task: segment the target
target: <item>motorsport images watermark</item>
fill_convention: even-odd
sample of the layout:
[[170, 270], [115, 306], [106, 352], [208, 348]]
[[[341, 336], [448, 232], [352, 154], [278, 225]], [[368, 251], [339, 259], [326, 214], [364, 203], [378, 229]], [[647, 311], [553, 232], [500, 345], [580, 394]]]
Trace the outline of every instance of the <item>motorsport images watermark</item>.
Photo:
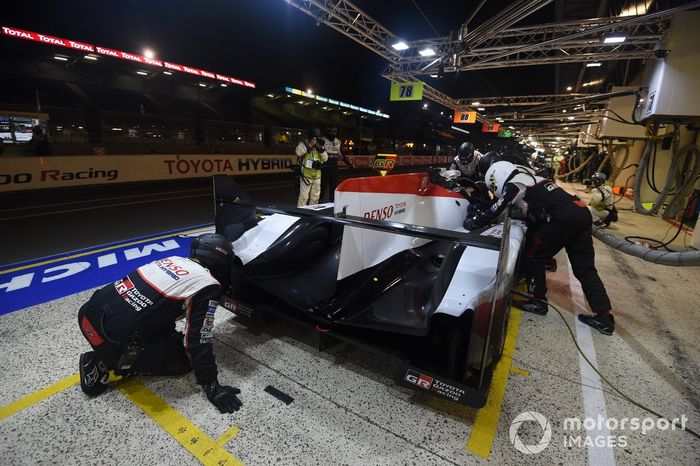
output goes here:
[[[587, 418], [583, 419], [576, 417], [564, 419], [563, 424], [564, 437], [563, 444], [566, 448], [595, 446], [600, 447], [627, 447], [629, 438], [621, 433], [629, 431], [641, 431], [643, 435], [654, 430], [685, 430], [688, 418], [684, 415], [671, 420], [664, 418], [650, 418], [624, 417], [620, 419], [598, 415], [597, 418]], [[516, 450], [525, 454], [537, 454], [544, 450], [552, 442], [552, 428], [548, 419], [540, 413], [533, 411], [526, 411], [515, 417], [511, 424], [509, 432], [510, 440]], [[541, 437], [536, 443], [525, 444], [519, 434], [522, 425], [528, 422], [533, 423], [541, 428]], [[595, 435], [596, 432], [607, 432], [607, 435]]]

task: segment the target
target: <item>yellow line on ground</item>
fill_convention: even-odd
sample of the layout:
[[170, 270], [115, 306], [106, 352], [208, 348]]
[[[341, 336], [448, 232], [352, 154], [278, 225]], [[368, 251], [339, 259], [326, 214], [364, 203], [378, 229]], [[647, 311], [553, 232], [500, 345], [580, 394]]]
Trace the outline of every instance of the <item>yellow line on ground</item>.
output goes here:
[[150, 417], [204, 465], [215, 465], [220, 466], [243, 465], [238, 459], [204, 433], [188, 419], [177, 411], [136, 379], [130, 379], [122, 383], [116, 384], [116, 388], [145, 413]]
[[6, 274], [17, 271], [38, 266], [45, 265], [70, 259], [81, 257], [92, 254], [111, 250], [119, 248], [171, 237], [178, 236], [211, 229], [211, 227], [203, 227], [195, 229], [188, 230], [173, 234], [173, 233], [146, 239], [131, 242], [123, 244], [119, 244], [99, 249], [76, 254], [70, 256], [60, 257], [37, 263], [28, 264], [11, 269], [0, 271], [0, 275]]
[[518, 374], [522, 376], [527, 377], [529, 376], [529, 371], [527, 370], [514, 367], [511, 367], [510, 372], [513, 373]]
[[74, 375], [67, 377], [60, 381], [24, 397], [6, 406], [0, 407], [0, 421], [19, 412], [74, 385], [79, 383], [79, 374], [74, 374]]
[[502, 357], [494, 369], [490, 392], [487, 401], [486, 406], [478, 411], [469, 440], [466, 446], [467, 450], [484, 458], [489, 459], [497, 429], [503, 400], [512, 363], [522, 312], [516, 308], [512, 308]]
[[240, 428], [236, 427], [237, 426], [233, 426], [230, 428], [216, 439], [216, 443], [223, 447], [224, 445], [240, 432]]

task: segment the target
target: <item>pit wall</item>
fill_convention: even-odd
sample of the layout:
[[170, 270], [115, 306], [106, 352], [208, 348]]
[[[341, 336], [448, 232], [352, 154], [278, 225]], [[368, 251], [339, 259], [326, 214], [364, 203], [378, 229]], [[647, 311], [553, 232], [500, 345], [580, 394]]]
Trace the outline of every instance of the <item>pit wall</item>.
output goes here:
[[[25, 157], [0, 158], [0, 192], [5, 192], [65, 187], [181, 179], [190, 178], [209, 177], [215, 174], [227, 174], [237, 176], [289, 172], [296, 163], [296, 156], [292, 155], [144, 155]], [[419, 166], [444, 164], [450, 159], [445, 156], [399, 156], [396, 163], [401, 166]], [[355, 168], [369, 168], [375, 156], [347, 156]]]

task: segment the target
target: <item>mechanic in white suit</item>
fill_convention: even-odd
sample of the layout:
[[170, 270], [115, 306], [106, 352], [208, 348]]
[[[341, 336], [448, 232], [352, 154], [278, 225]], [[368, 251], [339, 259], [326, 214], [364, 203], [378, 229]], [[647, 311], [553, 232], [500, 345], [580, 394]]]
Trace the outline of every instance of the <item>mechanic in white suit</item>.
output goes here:
[[295, 152], [298, 158], [301, 170], [300, 185], [300, 192], [297, 205], [299, 207], [316, 204], [319, 202], [322, 171], [321, 173], [322, 164], [328, 160], [328, 155], [325, 149], [325, 140], [321, 136], [320, 130], [315, 127], [311, 127], [308, 133], [308, 139], [300, 141], [296, 148]]
[[599, 226], [609, 226], [610, 223], [617, 220], [617, 212], [614, 206], [614, 198], [611, 186], [606, 182], [607, 178], [604, 173], [598, 172], [591, 176], [591, 181], [593, 186], [591, 191], [592, 197], [588, 207], [592, 216], [594, 225]]
[[479, 161], [483, 155], [483, 154], [476, 150], [471, 142], [465, 141], [457, 148], [457, 153], [449, 169], [452, 170], [459, 170], [464, 177], [475, 180], [478, 175], [478, 167]]

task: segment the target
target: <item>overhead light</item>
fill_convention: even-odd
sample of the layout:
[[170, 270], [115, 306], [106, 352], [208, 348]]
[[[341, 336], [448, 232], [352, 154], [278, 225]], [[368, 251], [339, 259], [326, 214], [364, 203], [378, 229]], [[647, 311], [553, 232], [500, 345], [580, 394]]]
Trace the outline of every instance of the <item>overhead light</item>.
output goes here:
[[68, 61], [68, 58], [61, 56], [56, 55], [56, 56], [52, 57], [56, 60], [63, 61]]
[[85, 55], [84, 58], [86, 59], [95, 61], [99, 59], [95, 56], [91, 55]]
[[499, 117], [498, 118], [497, 116], [496, 121], [503, 122], [503, 118]]
[[455, 126], [451, 126], [451, 129], [468, 134], [470, 134], [470, 132], [469, 131]]
[[602, 64], [599, 62], [591, 62], [586, 64], [586, 67], [600, 67]]
[[168, 71], [167, 71], [162, 72], [166, 75], [172, 75], [172, 72]]
[[226, 88], [227, 86], [227, 84], [225, 83], [221, 83], [220, 86]]
[[509, 126], [508, 129], [514, 130], [515, 128], [513, 126]]
[[442, 111], [441, 110], [440, 115], [444, 115], [444, 111]]
[[573, 89], [573, 87], [571, 86], [567, 86], [566, 90], [568, 91], [572, 91]]
[[614, 44], [621, 43], [625, 41], [627, 37], [623, 35], [612, 35], [614, 36], [609, 36], [604, 38], [604, 43], [607, 44]]
[[424, 49], [423, 49], [418, 52], [420, 56], [425, 57], [430, 57], [435, 55], [436, 53], [432, 48], [428, 47]]
[[310, 88], [309, 87], [306, 91], [307, 94], [313, 94], [313, 90]]
[[567, 111], [568, 110], [564, 109], [563, 108], [562, 113], [567, 113]]
[[574, 120], [575, 118], [574, 116], [570, 116], [566, 118], [569, 120]]
[[198, 83], [198, 86], [202, 87], [206, 87], [206, 84], [202, 83]]
[[265, 95], [270, 98], [274, 98], [275, 96], [274, 94], [270, 93]]
[[115, 131], [122, 131], [122, 128], [117, 127], [113, 127], [112, 130]]
[[438, 75], [436, 74], [431, 74], [430, 77], [433, 78], [438, 78]]
[[480, 104], [480, 102], [476, 101], [474, 102], [472, 102], [471, 105], [474, 106], [479, 106]]
[[147, 76], [148, 74], [147, 72], [143, 71], [137, 71], [136, 73], [140, 75]]
[[155, 58], [155, 55], [153, 51], [149, 49], [145, 49], [144, 52], [143, 51], [145, 57], [151, 59]]
[[404, 41], [400, 41], [393, 44], [392, 45], [393, 48], [398, 51], [402, 51], [408, 49], [409, 47]]
[[567, 126], [566, 126], [562, 129], [567, 130], [570, 128]]
[[479, 111], [483, 111], [486, 109], [482, 107], [480, 107], [476, 109]]
[[427, 109], [428, 108], [428, 104], [426, 103], [423, 104], [423, 109]]

